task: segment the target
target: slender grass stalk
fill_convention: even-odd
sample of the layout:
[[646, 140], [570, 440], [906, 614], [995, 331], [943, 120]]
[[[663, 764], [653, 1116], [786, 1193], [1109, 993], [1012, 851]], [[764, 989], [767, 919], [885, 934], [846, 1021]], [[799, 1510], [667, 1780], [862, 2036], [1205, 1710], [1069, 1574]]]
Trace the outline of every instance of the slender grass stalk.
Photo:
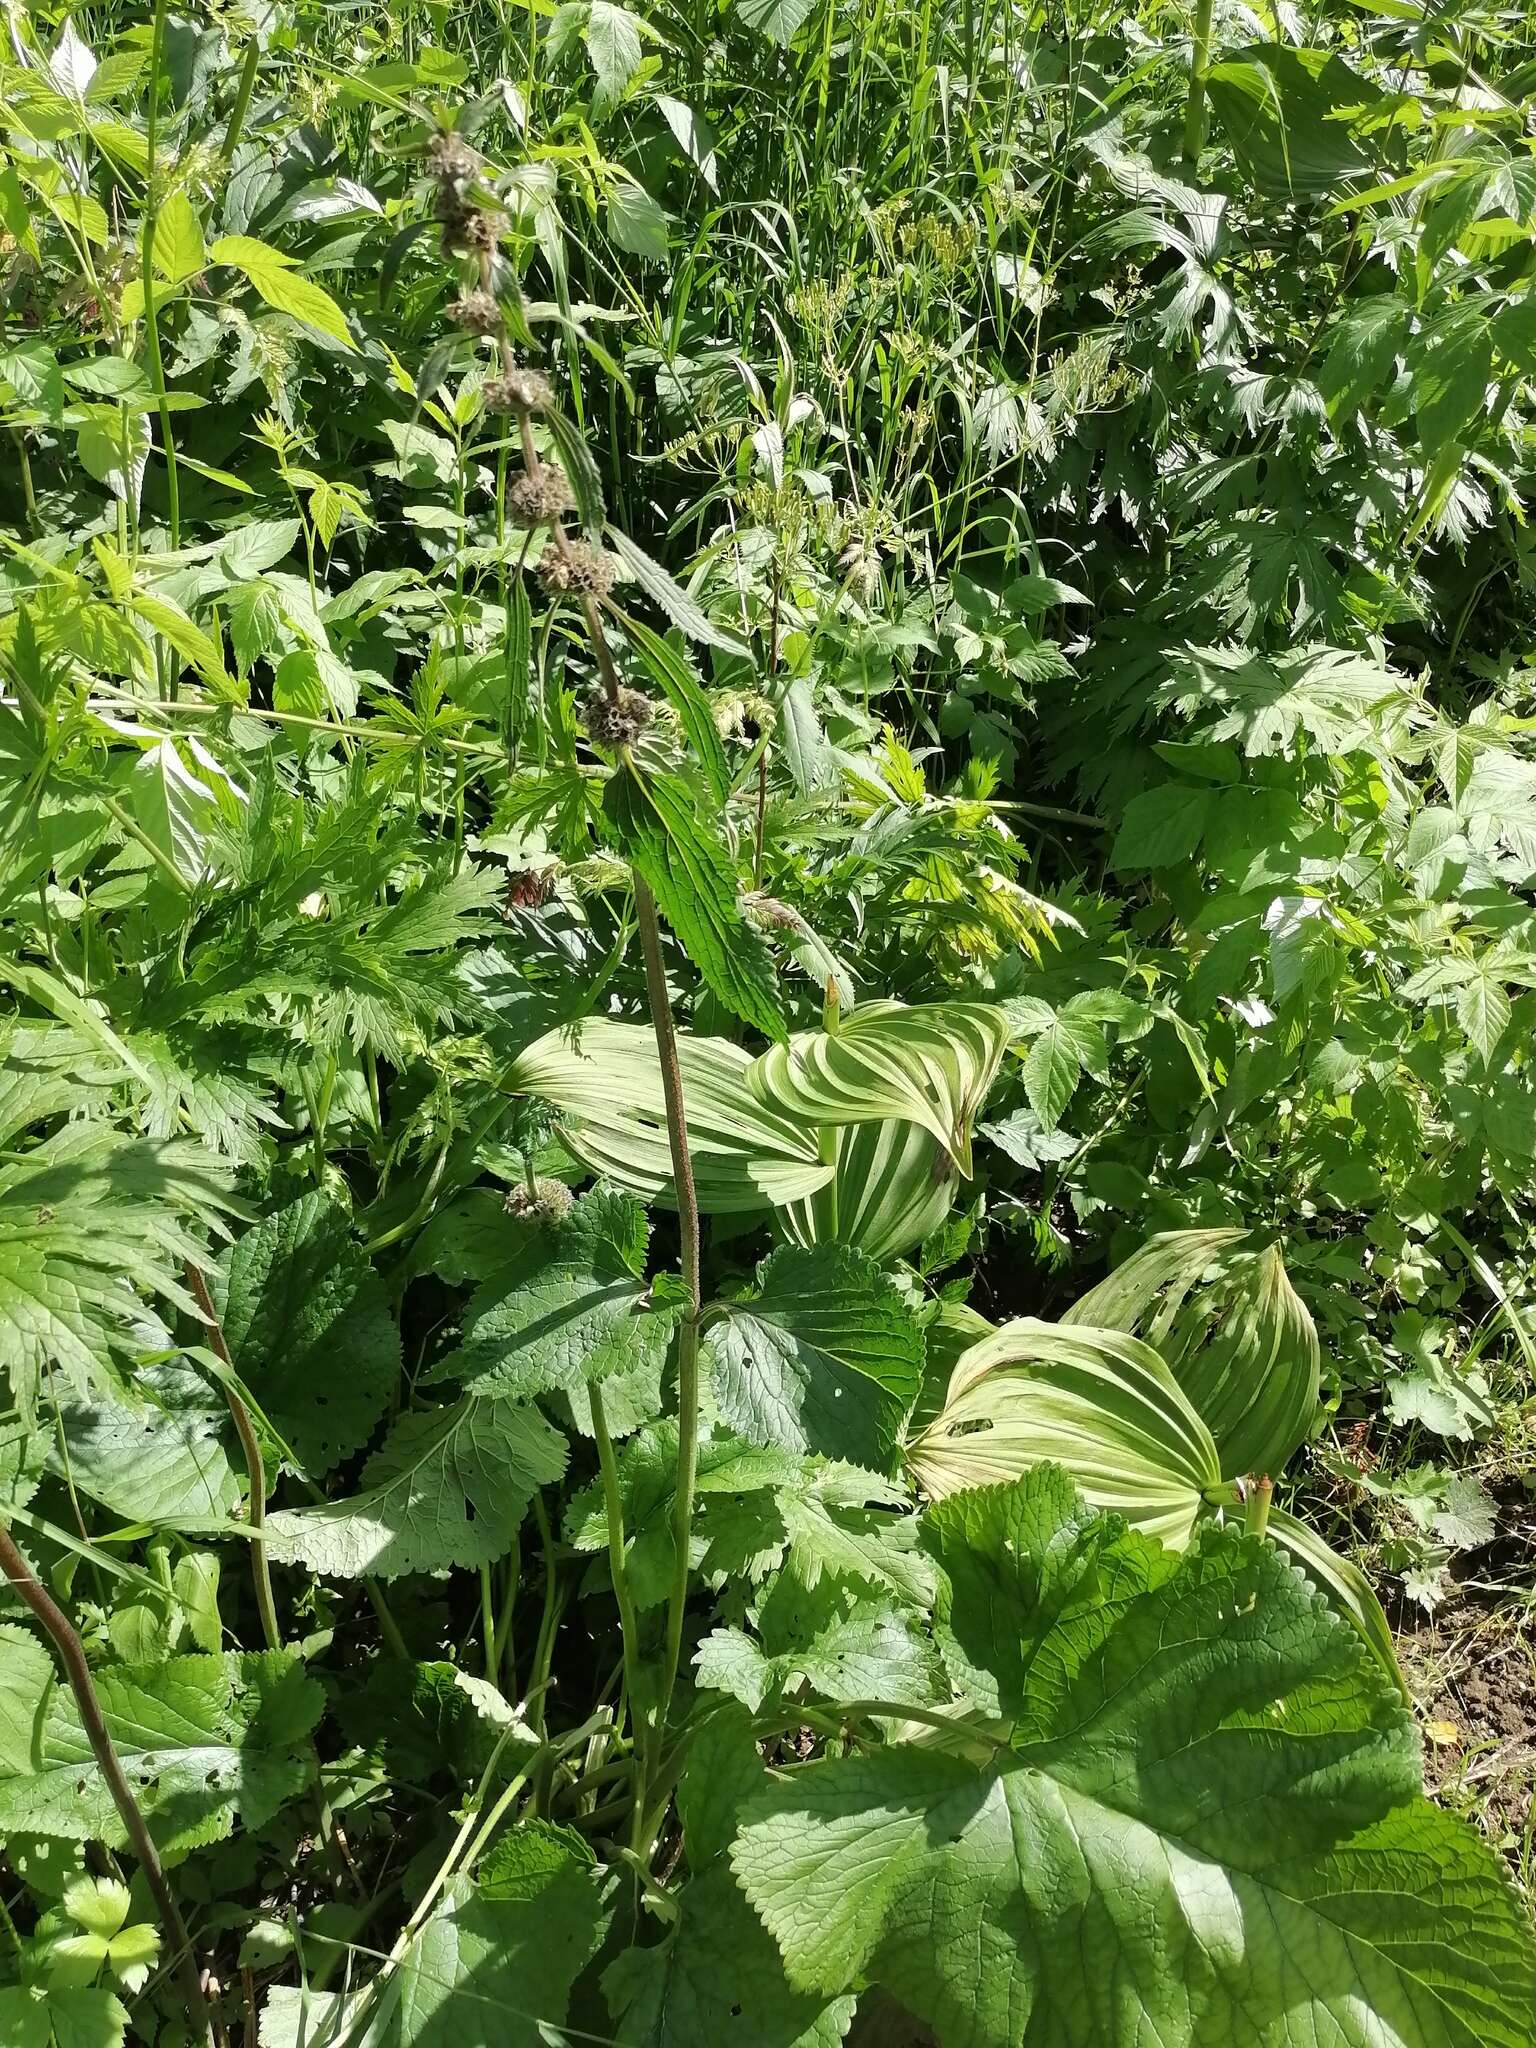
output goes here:
[[189, 1261], [184, 1269], [186, 1282], [208, 1332], [209, 1345], [226, 1370], [219, 1383], [240, 1441], [248, 1478], [250, 1546], [256, 1600], [267, 1648], [282, 1648], [282, 1636], [277, 1617], [264, 1534], [266, 1484], [263, 1453], [248, 1409], [237, 1391], [235, 1366], [203, 1272]]
[[189, 1935], [143, 1813], [125, 1775], [101, 1709], [80, 1637], [65, 1613], [40, 1582], [4, 1525], [0, 1525], [0, 1566], [20, 1599], [31, 1611], [52, 1642], [67, 1677], [91, 1751], [105, 1781], [163, 1923], [193, 2036], [211, 2044], [214, 2038], [210, 2010], [202, 1988]]
[[[637, 1736], [637, 1749], [643, 1750], [642, 1738], [646, 1729], [639, 1650], [638, 1620], [627, 1570], [623, 1511], [617, 1466], [600, 1384], [593, 1382], [589, 1389], [593, 1431], [598, 1455], [607, 1526], [610, 1569], [620, 1620], [625, 1685], [631, 1722]], [[635, 1811], [638, 1820], [642, 1803], [637, 1796]]]
[[220, 155], [225, 164], [231, 163], [242, 136], [259, 70], [261, 51], [259, 33], [253, 29], [247, 43], [235, 99], [221, 146]]

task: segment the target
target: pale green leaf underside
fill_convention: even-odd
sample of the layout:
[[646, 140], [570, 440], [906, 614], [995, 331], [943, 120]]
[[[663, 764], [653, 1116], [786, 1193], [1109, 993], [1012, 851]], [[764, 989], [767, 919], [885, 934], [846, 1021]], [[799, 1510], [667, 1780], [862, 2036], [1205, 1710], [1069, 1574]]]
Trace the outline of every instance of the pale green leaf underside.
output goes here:
[[957, 1178], [952, 1159], [932, 1133], [920, 1124], [894, 1119], [846, 1126], [837, 1130], [834, 1176], [813, 1195], [785, 1206], [776, 1219], [786, 1238], [801, 1245], [836, 1241], [854, 1246], [880, 1261], [907, 1255], [943, 1223], [953, 1204]]
[[[646, 1200], [673, 1201], [671, 1159], [659, 1062], [650, 1027], [592, 1018], [573, 1031], [551, 1031], [522, 1053], [506, 1077], [508, 1088], [542, 1097], [562, 1112], [560, 1135], [590, 1170]], [[747, 1082], [751, 1056], [728, 1041], [683, 1036], [678, 1045], [690, 1147], [700, 1205], [708, 1213], [752, 1212], [805, 1197], [832, 1179], [832, 1168], [820, 1158], [815, 1133], [761, 1105]]]

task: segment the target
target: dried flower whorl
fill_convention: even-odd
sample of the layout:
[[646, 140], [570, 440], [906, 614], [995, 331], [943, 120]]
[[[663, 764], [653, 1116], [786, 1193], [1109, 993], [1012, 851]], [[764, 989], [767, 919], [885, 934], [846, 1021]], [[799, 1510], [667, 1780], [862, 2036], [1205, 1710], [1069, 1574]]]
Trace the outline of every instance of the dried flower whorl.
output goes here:
[[537, 572], [545, 590], [552, 595], [571, 593], [601, 599], [607, 596], [615, 580], [616, 562], [612, 555], [583, 541], [571, 539], [562, 547], [558, 540], [552, 540], [540, 557]]
[[493, 293], [479, 288], [463, 292], [448, 308], [448, 317], [455, 325], [477, 334], [492, 334], [499, 329], [501, 316], [497, 301]]
[[564, 515], [575, 509], [574, 497], [565, 471], [555, 463], [545, 463], [536, 474], [525, 470], [509, 483], [506, 495], [506, 515], [512, 525], [523, 528], [553, 525]]
[[450, 131], [433, 134], [426, 147], [427, 162], [432, 175], [443, 181], [461, 182], [474, 176], [481, 167], [481, 157], [459, 134]]
[[575, 1197], [564, 1183], [546, 1176], [537, 1176], [531, 1189], [521, 1184], [511, 1189], [504, 1200], [504, 1211], [509, 1215], [543, 1224], [558, 1224], [571, 1212]]
[[523, 413], [543, 413], [553, 404], [553, 391], [548, 378], [541, 373], [523, 366], [515, 366], [500, 375], [487, 379], [482, 387], [482, 397], [487, 408], [494, 411], [513, 411]]
[[614, 751], [632, 745], [652, 724], [655, 706], [643, 694], [627, 688], [620, 688], [616, 696], [611, 697], [601, 689], [592, 690], [581, 704], [583, 723], [588, 736], [594, 743]]

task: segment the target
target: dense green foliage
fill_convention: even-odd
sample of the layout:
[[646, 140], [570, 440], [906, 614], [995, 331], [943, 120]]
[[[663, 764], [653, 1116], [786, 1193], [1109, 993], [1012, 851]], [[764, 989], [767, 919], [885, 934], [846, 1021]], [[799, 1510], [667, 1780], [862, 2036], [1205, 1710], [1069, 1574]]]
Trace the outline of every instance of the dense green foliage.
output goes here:
[[1536, 1947], [1497, 1843], [1429, 1800], [1388, 1612], [1433, 1607], [1502, 1529], [1531, 1466], [1536, 824], [1528, 451], [1536, 428], [1536, 52], [1520, 15], [1382, 1], [1295, 11], [710, 0], [697, 4], [38, 0], [6, 10], [0, 113], [0, 2048], [433, 2048], [615, 2040], [639, 2047], [1524, 2048], [1536, 1999]]

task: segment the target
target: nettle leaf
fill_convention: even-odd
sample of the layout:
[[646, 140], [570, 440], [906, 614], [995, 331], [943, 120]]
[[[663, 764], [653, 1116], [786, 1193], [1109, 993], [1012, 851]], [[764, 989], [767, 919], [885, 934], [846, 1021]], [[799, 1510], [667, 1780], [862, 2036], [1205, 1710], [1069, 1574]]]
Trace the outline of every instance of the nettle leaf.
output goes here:
[[784, 47], [789, 47], [796, 32], [810, 15], [815, 0], [736, 0], [736, 12], [744, 23]]
[[644, 1276], [645, 1219], [633, 1197], [600, 1190], [585, 1195], [564, 1220], [530, 1235], [517, 1253], [477, 1289], [466, 1312], [462, 1346], [425, 1375], [427, 1384], [452, 1379], [480, 1395], [527, 1398], [552, 1392], [570, 1393], [614, 1373], [655, 1367], [665, 1352], [673, 1326], [670, 1313], [649, 1309], [649, 1288]]
[[1248, 1231], [1210, 1229], [1159, 1234], [1068, 1310], [1062, 1324], [1122, 1330], [1141, 1335], [1157, 1351], [1213, 1435], [1224, 1478], [1278, 1473], [1309, 1434], [1319, 1401], [1320, 1347], [1311, 1315], [1290, 1284], [1278, 1244], [1247, 1250]]
[[[260, 1828], [307, 1785], [314, 1766], [309, 1736], [323, 1709], [322, 1689], [289, 1652], [180, 1656], [159, 1664], [103, 1666], [95, 1672], [95, 1685], [109, 1735], [162, 1853], [172, 1857], [228, 1835], [238, 1814], [248, 1829]], [[32, 1769], [0, 1775], [0, 1831], [23, 1831], [125, 1847], [126, 1839], [112, 1796], [95, 1762], [71, 1692], [62, 1685], [54, 1689], [36, 1737]]]
[[354, 1238], [347, 1210], [328, 1195], [309, 1194], [264, 1218], [231, 1246], [210, 1281], [235, 1367], [308, 1476], [318, 1480], [368, 1441], [396, 1389], [401, 1365], [400, 1337], [382, 1283]]
[[863, 1003], [832, 1030], [806, 1033], [772, 1048], [753, 1065], [750, 1080], [758, 1099], [777, 1112], [806, 1124], [847, 1125], [891, 1119], [915, 1123], [930, 1131], [967, 1178], [971, 1171], [971, 1128], [1013, 1034], [1008, 1012], [999, 1005], [958, 1002], [909, 1007], [895, 1001]]
[[227, 1525], [242, 1501], [242, 1491], [222, 1441], [229, 1422], [225, 1404], [214, 1404], [197, 1376], [160, 1371], [138, 1385], [141, 1406], [112, 1402], [61, 1406], [58, 1419], [62, 1443], [53, 1465], [72, 1487], [127, 1520], [183, 1530], [216, 1530]]
[[771, 959], [760, 936], [745, 922], [738, 900], [734, 859], [715, 826], [703, 814], [697, 796], [674, 776], [642, 776], [626, 766], [614, 775], [604, 794], [603, 813], [616, 848], [649, 885], [664, 918], [715, 996], [746, 1023], [772, 1039], [782, 1039], [786, 1031], [778, 1004]]
[[1223, 1474], [1212, 1437], [1158, 1354], [1139, 1339], [1110, 1329], [1071, 1327], [1021, 1318], [964, 1350], [951, 1377], [943, 1408], [907, 1447], [911, 1469], [930, 1496], [939, 1500], [962, 1489], [1012, 1479], [1039, 1463], [1054, 1460], [1066, 1468], [1091, 1505], [1121, 1512], [1135, 1526], [1173, 1545], [1187, 1542], [1208, 1497], [1219, 1495]]
[[[649, 1201], [675, 1202], [670, 1148], [659, 1060], [650, 1026], [590, 1018], [574, 1028], [551, 1031], [523, 1051], [505, 1076], [508, 1089], [546, 1099], [561, 1111], [561, 1140], [594, 1172]], [[821, 1158], [815, 1132], [761, 1104], [748, 1083], [752, 1055], [728, 1041], [680, 1034], [678, 1052], [696, 1190], [704, 1213], [750, 1213], [812, 1194], [832, 1179], [833, 1168]]]
[[942, 1225], [954, 1204], [957, 1172], [948, 1151], [924, 1126], [899, 1120], [843, 1126], [837, 1130], [833, 1175], [828, 1184], [804, 1200], [785, 1205], [774, 1219], [786, 1238], [800, 1245], [845, 1242], [879, 1261], [906, 1256]]
[[678, 1919], [665, 1940], [649, 1948], [630, 1948], [604, 1971], [603, 1987], [622, 2048], [719, 2048], [749, 2026], [751, 2048], [837, 2048], [852, 2019], [856, 1999], [851, 1994], [828, 1999], [792, 1988], [773, 1941], [741, 1893], [725, 1855], [742, 1801], [767, 1780], [746, 1713], [730, 1708], [707, 1719], [692, 1742], [678, 1800], [692, 1876], [678, 1897]]
[[357, 1494], [308, 1508], [282, 1510], [266, 1519], [267, 1545], [273, 1559], [300, 1562], [326, 1576], [390, 1578], [413, 1572], [437, 1572], [494, 1562], [508, 1551], [535, 1490], [562, 1477], [567, 1453], [565, 1441], [532, 1406], [470, 1394], [447, 1407], [404, 1414], [363, 1470]]
[[[918, 1551], [918, 1530], [905, 1489], [872, 1472], [843, 1463], [804, 1458], [789, 1462], [785, 1469], [755, 1475], [742, 1467], [706, 1490], [701, 1481], [704, 1573], [720, 1583], [735, 1577], [759, 1581], [782, 1568], [810, 1593], [826, 1579], [886, 1592], [904, 1606], [922, 1609], [932, 1602], [932, 1577], [927, 1561]], [[759, 1451], [755, 1456], [787, 1458], [788, 1454]]]
[[26, 1628], [0, 1622], [0, 1778], [32, 1770], [40, 1759], [37, 1745], [41, 1720], [56, 1676], [54, 1662], [46, 1649]]
[[784, 1247], [759, 1268], [757, 1293], [745, 1301], [722, 1303], [704, 1338], [713, 1400], [721, 1417], [747, 1441], [831, 1456], [878, 1469], [888, 1465], [901, 1428], [922, 1384], [923, 1336], [896, 1288], [868, 1256], [843, 1246], [827, 1245], [805, 1250]]
[[1139, 2048], [1152, 2032], [1164, 2048], [1286, 2048], [1303, 2039], [1360, 2048], [1396, 2041], [1432, 2048], [1517, 2048], [1528, 2032], [1536, 1959], [1509, 1882], [1472, 1828], [1423, 1802], [1412, 1718], [1357, 1642], [1267, 1544], [1212, 1530], [1174, 1564], [1110, 1518], [1049, 1513], [1060, 1479], [1045, 1472], [972, 1503], [961, 1524], [939, 1509], [929, 1526], [940, 1569], [959, 1564], [947, 1622], [968, 1664], [985, 1671], [1012, 1733], [982, 1770], [926, 1745], [903, 1744], [786, 1771], [747, 1801], [730, 1860], [749, 1898], [779, 1945], [791, 1984], [825, 1998], [869, 1981], [883, 1986], [952, 2048], [1008, 2048], [1033, 2037]]
[[824, 1577], [814, 1592], [806, 1589], [791, 1572], [778, 1579], [758, 1610], [756, 1637], [737, 1627], [718, 1627], [702, 1640], [695, 1660], [696, 1684], [727, 1692], [756, 1712], [768, 1700], [807, 1686], [812, 1694], [832, 1703], [874, 1699], [925, 1704], [950, 1696], [932, 1644], [914, 1614], [886, 1597], [872, 1595]]

